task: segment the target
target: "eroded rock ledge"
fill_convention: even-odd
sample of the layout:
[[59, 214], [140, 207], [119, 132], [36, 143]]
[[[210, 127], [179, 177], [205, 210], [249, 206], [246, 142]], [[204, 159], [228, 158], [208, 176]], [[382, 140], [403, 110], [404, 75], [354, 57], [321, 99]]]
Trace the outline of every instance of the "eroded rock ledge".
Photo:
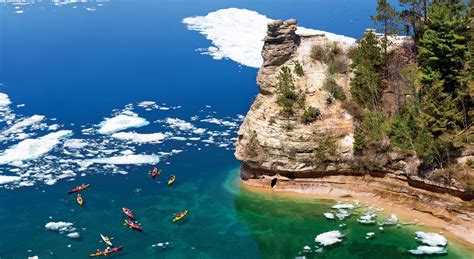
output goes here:
[[[424, 178], [419, 168], [420, 162], [416, 157], [393, 148], [387, 143], [361, 155], [355, 154], [352, 148], [355, 124], [349, 109], [337, 100], [328, 105], [327, 101], [328, 93], [323, 86], [328, 66], [311, 58], [311, 47], [316, 44], [326, 44], [330, 41], [323, 35], [307, 35], [303, 37], [296, 34], [297, 23], [296, 20], [274, 21], [269, 24], [262, 52], [264, 63], [257, 74], [257, 85], [261, 89], [239, 129], [235, 155], [242, 163], [241, 178], [246, 184], [268, 188], [288, 189], [295, 191], [325, 189], [333, 187], [341, 190], [348, 189], [348, 195], [358, 189], [370, 192], [370, 188], [364, 187], [376, 183], [373, 189], [374, 194], [383, 196], [390, 192], [390, 198], [397, 193], [409, 197], [413, 203], [430, 203], [438, 209], [448, 214], [438, 213], [447, 217], [453, 213], [470, 221], [474, 220], [472, 201], [474, 197], [474, 193], [457, 183], [443, 184]], [[277, 76], [283, 65], [293, 69], [297, 60], [306, 72], [302, 77], [294, 76], [296, 91], [305, 93], [305, 106], [317, 107], [321, 113], [320, 119], [310, 123], [303, 123], [300, 119], [300, 114], [290, 117], [282, 116], [277, 101]], [[351, 77], [351, 73], [342, 73], [335, 77], [336, 82], [341, 86], [346, 95], [350, 96], [349, 88]], [[343, 51], [347, 52], [350, 46], [339, 43]], [[326, 147], [328, 138], [333, 142], [331, 148]]]

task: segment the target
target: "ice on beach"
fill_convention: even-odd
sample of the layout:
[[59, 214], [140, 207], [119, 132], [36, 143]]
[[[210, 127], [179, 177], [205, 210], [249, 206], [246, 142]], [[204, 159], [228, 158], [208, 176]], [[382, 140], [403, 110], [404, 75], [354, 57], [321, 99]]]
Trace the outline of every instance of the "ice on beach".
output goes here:
[[160, 161], [160, 157], [156, 155], [145, 155], [141, 154], [139, 155], [126, 155], [110, 157], [88, 159], [80, 162], [81, 167], [87, 168], [88, 167], [93, 164], [104, 164], [119, 165], [142, 164], [156, 164]]
[[315, 241], [324, 246], [327, 246], [332, 245], [337, 243], [342, 242], [342, 238], [345, 236], [339, 231], [335, 230], [327, 232], [318, 235], [316, 236]]
[[418, 246], [417, 249], [408, 250], [409, 252], [410, 253], [414, 255], [426, 255], [443, 254], [447, 254], [448, 251], [447, 248], [443, 247], [433, 246]]
[[387, 219], [380, 223], [380, 225], [394, 225], [398, 224], [398, 217], [394, 214], [392, 213]]
[[446, 246], [447, 244], [447, 239], [443, 236], [439, 234], [435, 233], [418, 231], [416, 233], [416, 237], [415, 239], [421, 243], [431, 246]]
[[335, 209], [354, 209], [355, 207], [355, 205], [347, 203], [338, 203], [340, 204], [333, 205], [332, 208]]
[[[226, 59], [230, 59], [242, 65], [250, 67], [259, 68], [263, 62], [261, 51], [264, 43], [263, 40], [266, 35], [267, 24], [273, 20], [257, 12], [245, 9], [231, 8], [227, 8], [208, 13], [206, 16], [197, 16], [185, 18], [182, 22], [187, 25], [187, 29], [197, 31], [212, 42], [212, 46], [204, 49], [203, 54], [208, 54], [217, 60]], [[298, 27], [297, 33], [305, 34], [318, 32], [319, 33], [325, 33], [328, 38], [333, 40], [354, 43], [355, 39], [335, 34]]]
[[331, 220], [335, 218], [335, 217], [334, 213], [328, 212], [327, 212], [323, 214], [326, 219], [330, 219]]
[[29, 160], [35, 159], [47, 153], [51, 150], [58, 144], [59, 144], [61, 139], [65, 138], [72, 135], [72, 131], [68, 130], [63, 130], [51, 133], [50, 133], [41, 137], [33, 139], [26, 139], [13, 146], [10, 147], [0, 154], [0, 164], [8, 164], [14, 162]]
[[128, 112], [127, 114], [120, 114], [114, 117], [105, 119], [100, 125], [98, 132], [101, 134], [107, 134], [107, 135], [130, 128], [137, 128], [145, 126], [149, 124], [147, 120], [138, 116], [137, 114], [132, 112]]
[[171, 133], [160, 133], [162, 132], [144, 134], [133, 132], [120, 132], [110, 135], [114, 138], [115, 138], [123, 140], [127, 140], [138, 143], [160, 143], [168, 137], [171, 136]]

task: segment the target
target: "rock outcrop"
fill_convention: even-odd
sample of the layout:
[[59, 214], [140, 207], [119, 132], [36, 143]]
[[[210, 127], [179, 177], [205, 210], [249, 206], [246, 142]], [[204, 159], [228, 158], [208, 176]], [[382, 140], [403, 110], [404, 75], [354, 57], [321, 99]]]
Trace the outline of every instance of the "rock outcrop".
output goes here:
[[[339, 100], [335, 100], [324, 86], [328, 67], [324, 62], [315, 61], [311, 56], [312, 46], [332, 44], [324, 35], [305, 36], [301, 37], [296, 34], [296, 20], [269, 22], [262, 53], [264, 62], [257, 75], [257, 81], [260, 91], [239, 130], [235, 155], [242, 163], [241, 177], [245, 180], [267, 177], [291, 180], [318, 178], [337, 175], [390, 177], [419, 188], [427, 189], [435, 192], [448, 193], [466, 200], [474, 199], [474, 192], [464, 190], [461, 186], [454, 184], [440, 184], [420, 177], [419, 167], [420, 161], [414, 156], [390, 147], [388, 140], [381, 141], [376, 147], [370, 148], [362, 155], [354, 154], [353, 147], [355, 124], [350, 107]], [[295, 92], [304, 95], [304, 107], [299, 109], [290, 117], [282, 115], [281, 108], [278, 104], [277, 77], [283, 66], [288, 66], [293, 72], [296, 61], [303, 66], [304, 76], [298, 76], [293, 73], [295, 88]], [[309, 123], [302, 123], [301, 116], [305, 107], [316, 107], [320, 112], [319, 120]], [[351, 72], [337, 74], [334, 79], [348, 97], [350, 95], [349, 86], [351, 78]], [[344, 53], [352, 46], [337, 43]]]

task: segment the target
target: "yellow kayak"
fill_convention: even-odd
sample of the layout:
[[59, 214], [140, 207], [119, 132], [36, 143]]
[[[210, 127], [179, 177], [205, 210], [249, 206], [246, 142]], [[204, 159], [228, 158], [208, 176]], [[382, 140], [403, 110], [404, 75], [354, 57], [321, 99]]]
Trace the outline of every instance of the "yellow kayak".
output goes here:
[[184, 210], [186, 211], [183, 211], [176, 216], [173, 220], [173, 223], [175, 223], [180, 220], [184, 218], [184, 216], [185, 218], [188, 212], [188, 210]]
[[176, 177], [175, 175], [172, 175], [168, 181], [168, 186], [172, 185], [175, 181]]
[[78, 204], [81, 206], [82, 206], [84, 201], [81, 195], [82, 194], [78, 194], [77, 196], [77, 200], [76, 198]]

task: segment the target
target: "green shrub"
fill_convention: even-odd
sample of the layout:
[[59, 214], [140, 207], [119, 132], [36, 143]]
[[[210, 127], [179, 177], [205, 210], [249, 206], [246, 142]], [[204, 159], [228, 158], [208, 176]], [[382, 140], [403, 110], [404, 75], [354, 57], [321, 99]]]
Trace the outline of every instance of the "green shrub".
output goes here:
[[300, 61], [295, 61], [294, 73], [300, 77], [304, 75], [304, 71], [303, 68], [299, 62]]
[[321, 113], [319, 109], [311, 106], [310, 106], [305, 109], [301, 118], [304, 123], [310, 123], [321, 117]]
[[326, 76], [326, 78], [325, 82], [323, 86], [323, 89], [327, 91], [331, 96], [332, 97], [341, 101], [343, 101], [347, 98], [342, 87], [337, 84], [332, 74], [328, 73]]
[[294, 106], [297, 96], [295, 92], [295, 88], [291, 71], [287, 66], [283, 66], [277, 77], [278, 81], [277, 90], [279, 95], [278, 99], [278, 103], [282, 108], [282, 114], [289, 116], [294, 114]]

